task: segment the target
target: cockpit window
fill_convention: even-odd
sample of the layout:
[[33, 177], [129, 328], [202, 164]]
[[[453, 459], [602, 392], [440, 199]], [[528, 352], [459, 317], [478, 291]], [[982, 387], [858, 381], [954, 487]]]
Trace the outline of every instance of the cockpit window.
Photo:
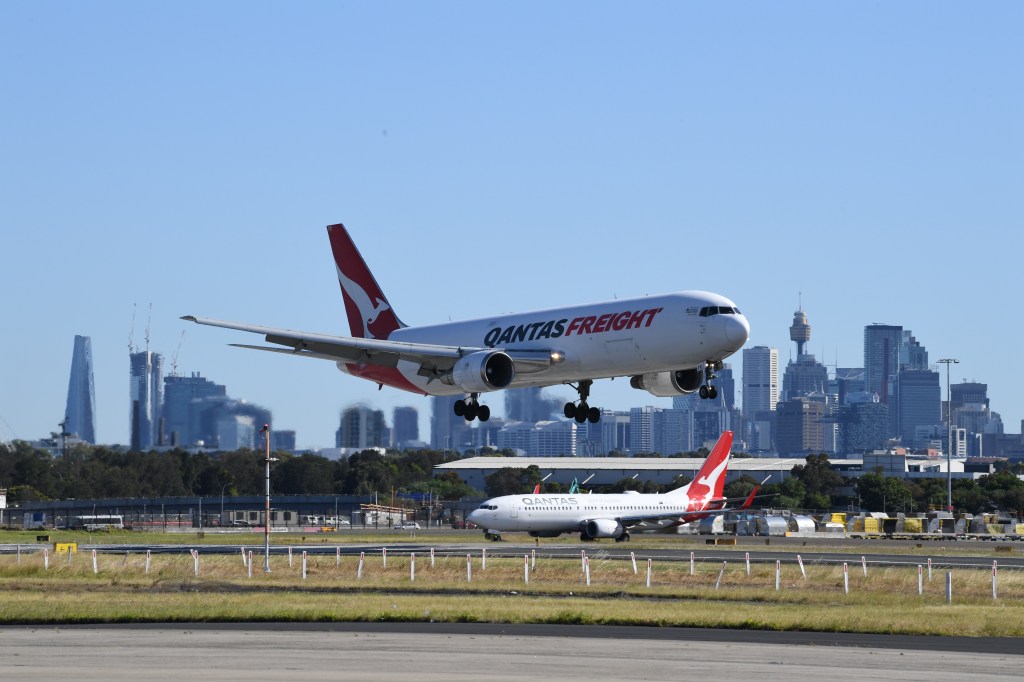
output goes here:
[[700, 309], [699, 315], [702, 317], [707, 317], [722, 314], [740, 314], [740, 312], [737, 308], [726, 306], [708, 306]]
[[479, 509], [484, 510], [497, 510], [497, 505], [493, 505], [483, 504], [481, 505], [480, 505]]

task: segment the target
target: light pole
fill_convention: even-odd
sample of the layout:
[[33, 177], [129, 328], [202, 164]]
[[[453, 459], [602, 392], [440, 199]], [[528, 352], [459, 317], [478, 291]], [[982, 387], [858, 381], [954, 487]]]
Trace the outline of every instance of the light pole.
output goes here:
[[947, 512], [953, 512], [951, 486], [951, 455], [953, 446], [952, 437], [952, 409], [950, 389], [950, 365], [959, 363], [958, 359], [948, 358], [942, 358], [937, 363], [946, 365], [947, 383]]
[[224, 517], [224, 496], [226, 487], [231, 484], [227, 483], [222, 486], [221, 497], [221, 505], [220, 524], [223, 525]]
[[265, 442], [265, 547], [264, 560], [264, 572], [267, 573], [271, 572], [269, 561], [270, 512], [270, 463], [277, 460], [271, 457], [271, 446], [270, 429], [269, 424], [264, 424], [261, 433], [263, 433]]

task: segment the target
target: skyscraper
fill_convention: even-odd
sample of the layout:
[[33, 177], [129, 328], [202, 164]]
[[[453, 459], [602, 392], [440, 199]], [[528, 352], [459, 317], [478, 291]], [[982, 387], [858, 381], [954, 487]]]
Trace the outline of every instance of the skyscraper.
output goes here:
[[760, 411], [774, 411], [779, 397], [778, 349], [763, 346], [743, 349], [743, 387], [742, 406], [744, 415], [749, 417]]
[[145, 450], [158, 444], [159, 417], [162, 409], [162, 356], [147, 350], [130, 354], [130, 429], [132, 450]]
[[389, 443], [389, 434], [385, 423], [383, 411], [372, 409], [364, 405], [355, 405], [344, 410], [341, 416], [341, 420], [336, 439], [336, 446], [340, 448], [356, 448], [387, 447]]
[[939, 373], [925, 369], [905, 369], [900, 371], [897, 384], [897, 412], [899, 420], [899, 431], [904, 445], [912, 447], [921, 447], [917, 437], [920, 427], [937, 427], [941, 423], [941, 393]]
[[879, 403], [889, 404], [891, 395], [891, 379], [898, 373], [903, 332], [903, 328], [898, 326], [879, 324], [865, 326], [864, 337], [865, 390], [870, 393], [876, 393], [879, 397]]
[[215, 383], [203, 377], [198, 373], [192, 373], [191, 376], [170, 375], [164, 379], [164, 403], [162, 413], [164, 428], [165, 444], [188, 447], [195, 445], [201, 440], [212, 439], [213, 427], [212, 420], [204, 420], [210, 422], [204, 431], [202, 415], [216, 406], [227, 401], [226, 387]]
[[418, 412], [415, 407], [407, 406], [394, 408], [392, 421], [393, 425], [392, 430], [392, 446], [398, 448], [404, 448], [409, 443], [419, 441], [418, 418]]
[[67, 398], [64, 429], [67, 433], [76, 434], [84, 442], [95, 443], [95, 392], [91, 346], [91, 337], [75, 335]]

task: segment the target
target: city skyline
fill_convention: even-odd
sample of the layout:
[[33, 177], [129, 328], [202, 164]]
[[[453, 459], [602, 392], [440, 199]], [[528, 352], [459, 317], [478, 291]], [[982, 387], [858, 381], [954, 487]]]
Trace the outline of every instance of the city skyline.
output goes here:
[[[152, 303], [151, 349], [232, 388], [232, 395], [273, 409], [276, 422], [298, 431], [299, 447], [330, 446], [341, 407], [364, 400], [384, 410], [414, 405], [425, 434], [428, 400], [345, 378], [328, 363], [261, 356], [226, 345], [241, 340], [229, 331], [189, 329], [176, 353], [187, 313], [337, 334], [348, 330], [323, 227], [340, 220], [348, 226], [386, 294], [410, 325], [687, 289], [715, 290], [735, 301], [752, 325], [747, 347], [778, 347], [780, 370], [795, 352], [788, 330], [798, 306], [808, 311], [815, 334], [805, 348], [828, 366], [861, 367], [864, 327], [878, 321], [912, 330], [935, 358], [957, 358], [951, 380], [987, 382], [991, 404], [1012, 432], [1024, 417], [1024, 368], [1014, 353], [1024, 322], [1013, 310], [1024, 235], [1022, 123], [1024, 47], [1018, 37], [1024, 6], [1003, 1], [975, 7], [912, 2], [886, 7], [849, 5], [695, 6], [665, 3], [626, 8], [569, 2], [538, 11], [507, 6], [211, 6], [198, 15], [178, 8], [124, 5], [65, 7], [25, 4], [0, 5], [0, 46], [10, 65], [1, 127], [5, 152], [0, 168], [0, 216], [8, 258], [0, 274], [7, 324], [0, 342], [0, 437], [38, 438], [58, 429], [68, 385], [68, 344], [75, 334], [92, 337], [97, 441], [128, 443], [130, 406], [124, 383], [132, 306]], [[611, 409], [668, 404], [613, 380], [594, 383], [593, 403]], [[500, 415], [502, 398], [485, 396]], [[571, 389], [549, 390], [567, 400]]]

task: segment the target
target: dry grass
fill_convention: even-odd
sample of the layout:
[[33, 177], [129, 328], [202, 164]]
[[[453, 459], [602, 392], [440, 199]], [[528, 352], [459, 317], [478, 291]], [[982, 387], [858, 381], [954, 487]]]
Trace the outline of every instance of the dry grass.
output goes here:
[[637, 575], [628, 560], [606, 558], [599, 551], [590, 557], [591, 584], [587, 586], [580, 559], [539, 559], [525, 584], [523, 558], [488, 558], [485, 571], [478, 552], [472, 558], [472, 582], [467, 582], [465, 555], [437, 557], [433, 568], [428, 556], [416, 556], [415, 581], [410, 580], [410, 556], [388, 556], [386, 569], [379, 554], [365, 557], [362, 578], [357, 579], [358, 557], [309, 556], [305, 580], [301, 574], [301, 555], [295, 554], [290, 568], [286, 556], [274, 554], [269, 575], [262, 572], [262, 555], [255, 555], [252, 579], [239, 556], [200, 556], [200, 574], [195, 577], [193, 559], [189, 554], [153, 555], [147, 575], [144, 554], [101, 554], [95, 575], [90, 554], [50, 555], [50, 570], [43, 570], [41, 554], [0, 556], [0, 622], [15, 623], [175, 621], [330, 620], [433, 620], [456, 621], [607, 623], [865, 632], [1005, 636], [1024, 636], [1024, 573], [1006, 570], [999, 574], [999, 600], [991, 599], [991, 570], [958, 570], [953, 572], [953, 604], [945, 604], [945, 573], [937, 571], [918, 596], [916, 568], [870, 567], [866, 578], [859, 564], [849, 566], [850, 594], [844, 594], [842, 567], [808, 566], [805, 580], [794, 562], [782, 566], [780, 589], [775, 591], [775, 565], [753, 564], [748, 577], [742, 559], [729, 563], [716, 590], [721, 563], [698, 562], [691, 577], [689, 562], [654, 562], [651, 588], [646, 587], [646, 560], [638, 560]]

